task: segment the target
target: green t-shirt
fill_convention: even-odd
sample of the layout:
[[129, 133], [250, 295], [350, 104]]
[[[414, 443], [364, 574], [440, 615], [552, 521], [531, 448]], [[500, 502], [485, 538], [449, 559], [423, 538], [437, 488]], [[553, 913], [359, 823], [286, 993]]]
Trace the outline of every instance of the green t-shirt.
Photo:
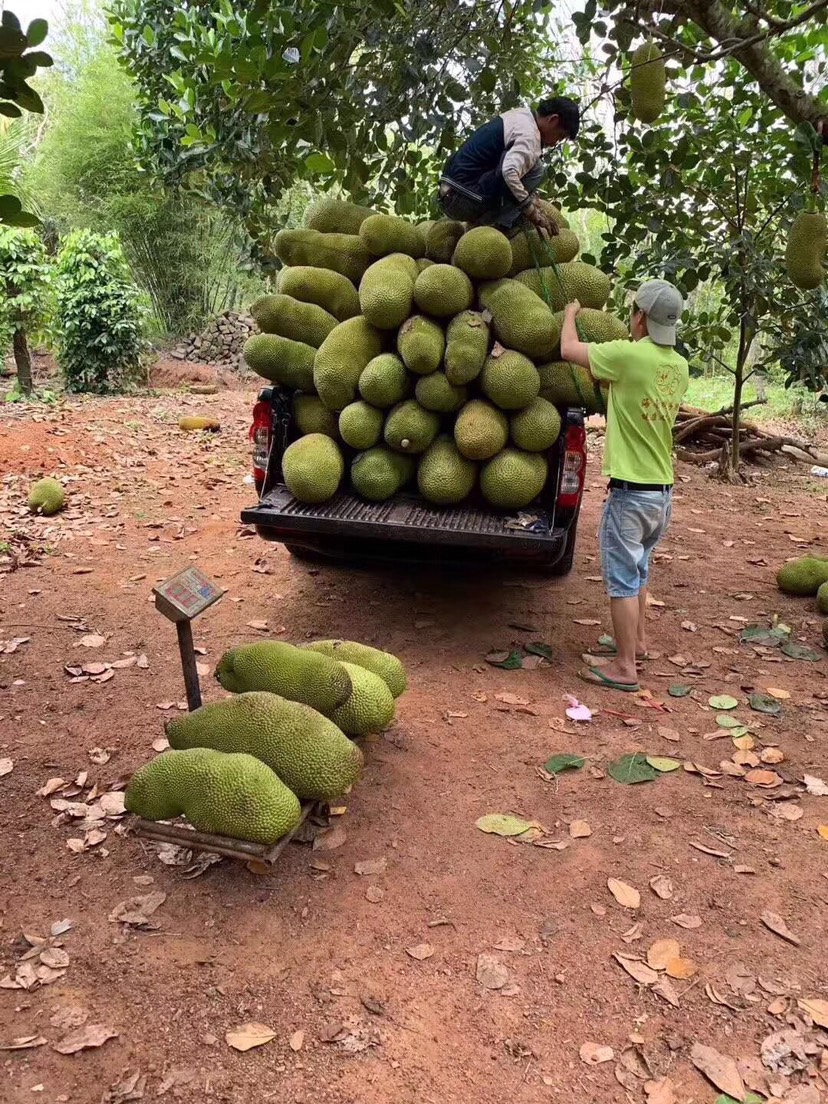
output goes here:
[[619, 340], [589, 345], [590, 370], [596, 379], [610, 382], [603, 473], [611, 478], [639, 483], [672, 484], [674, 479], [672, 456], [672, 429], [689, 381], [688, 362], [671, 347], [658, 345], [648, 337], [636, 342]]

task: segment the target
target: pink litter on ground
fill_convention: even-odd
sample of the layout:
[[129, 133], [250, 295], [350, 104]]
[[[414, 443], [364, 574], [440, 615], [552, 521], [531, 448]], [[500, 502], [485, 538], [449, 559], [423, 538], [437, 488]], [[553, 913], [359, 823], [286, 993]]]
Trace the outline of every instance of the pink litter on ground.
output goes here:
[[569, 706], [566, 710], [566, 716], [573, 721], [588, 722], [592, 720], [593, 715], [591, 710], [586, 706], [579, 702], [579, 700], [570, 694], [564, 694], [564, 700], [568, 702]]

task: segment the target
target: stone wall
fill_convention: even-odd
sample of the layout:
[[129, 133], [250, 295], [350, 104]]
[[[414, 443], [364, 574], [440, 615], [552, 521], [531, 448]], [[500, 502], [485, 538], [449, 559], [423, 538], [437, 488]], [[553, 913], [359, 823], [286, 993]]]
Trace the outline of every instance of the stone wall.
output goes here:
[[234, 311], [227, 311], [210, 321], [201, 334], [191, 334], [178, 346], [171, 351], [170, 356], [175, 359], [236, 368], [240, 366], [242, 348], [250, 335], [259, 331], [252, 317], [242, 312]]

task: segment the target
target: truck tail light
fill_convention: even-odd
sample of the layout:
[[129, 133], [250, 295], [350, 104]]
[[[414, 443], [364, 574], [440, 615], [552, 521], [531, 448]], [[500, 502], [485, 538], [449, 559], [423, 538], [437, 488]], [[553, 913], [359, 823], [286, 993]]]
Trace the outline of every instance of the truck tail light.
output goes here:
[[263, 401], [258, 401], [255, 405], [253, 411], [253, 422], [251, 426], [249, 436], [252, 443], [252, 458], [254, 481], [260, 495], [266, 479], [272, 438], [272, 409], [270, 403]]
[[587, 458], [586, 449], [586, 431], [583, 425], [568, 425], [565, 431], [563, 461], [557, 504], [559, 508], [574, 509], [578, 507], [583, 493]]

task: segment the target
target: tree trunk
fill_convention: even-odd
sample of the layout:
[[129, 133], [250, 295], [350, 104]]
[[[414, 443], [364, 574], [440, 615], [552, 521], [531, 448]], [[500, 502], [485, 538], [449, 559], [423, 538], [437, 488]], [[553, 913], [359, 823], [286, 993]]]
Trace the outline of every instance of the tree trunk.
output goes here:
[[740, 341], [740, 353], [737, 362], [734, 384], [731, 445], [729, 471], [731, 481], [735, 481], [738, 475], [740, 456], [740, 436], [739, 432], [741, 415], [742, 395], [744, 383], [744, 366]]
[[33, 390], [33, 384], [30, 353], [25, 330], [20, 327], [14, 330], [13, 339], [13, 351], [17, 372], [17, 378], [20, 392], [29, 396]]

